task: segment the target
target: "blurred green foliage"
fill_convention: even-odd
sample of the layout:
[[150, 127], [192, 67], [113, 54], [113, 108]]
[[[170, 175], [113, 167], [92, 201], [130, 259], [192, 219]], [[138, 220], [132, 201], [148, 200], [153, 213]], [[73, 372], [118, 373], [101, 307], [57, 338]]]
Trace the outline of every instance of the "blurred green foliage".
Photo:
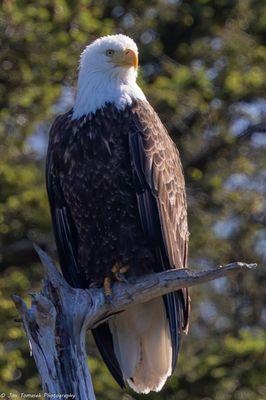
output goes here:
[[[0, 315], [0, 392], [35, 392], [40, 390], [40, 384], [24, 333], [19, 323], [14, 321], [16, 314], [10, 295], [14, 293], [24, 295], [40, 287], [42, 270], [30, 243], [35, 240], [50, 252], [55, 253], [44, 183], [44, 157], [49, 126], [56, 113], [65, 110], [73, 100], [79, 54], [85, 45], [100, 35], [117, 32], [125, 33], [133, 37], [139, 45], [141, 66], [139, 82], [179, 147], [185, 170], [189, 206], [190, 240], [190, 263], [192, 268], [202, 268], [237, 260], [257, 262], [262, 266], [266, 258], [265, 178], [266, 174], [265, 140], [266, 124], [265, 76], [266, 64], [266, 8], [261, 0], [201, 0], [193, 1], [171, 0], [94, 1], [76, 0], [3, 0], [0, 12], [0, 119], [0, 242], [1, 250]], [[262, 400], [266, 398], [266, 384], [265, 329], [266, 321], [265, 298], [265, 272], [261, 267], [258, 272], [198, 287], [192, 290], [192, 322], [189, 336], [185, 339], [176, 371], [161, 393], [148, 395], [148, 399], [191, 400]], [[97, 397], [104, 400], [123, 399], [123, 393], [114, 382], [99, 357], [91, 338], [88, 339], [91, 366]], [[131, 395], [137, 400], [146, 396]]]

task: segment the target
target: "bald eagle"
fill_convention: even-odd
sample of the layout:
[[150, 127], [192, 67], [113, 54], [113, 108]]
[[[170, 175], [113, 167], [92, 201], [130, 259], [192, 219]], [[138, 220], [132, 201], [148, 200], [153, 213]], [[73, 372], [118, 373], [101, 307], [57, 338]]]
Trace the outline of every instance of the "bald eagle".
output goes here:
[[[56, 119], [50, 131], [46, 173], [48, 194], [55, 238], [62, 272], [69, 284], [78, 289], [104, 285], [107, 297], [112, 294], [108, 285], [112, 280], [144, 275], [173, 268], [187, 267], [188, 245], [187, 211], [184, 178], [178, 151], [160, 120], [136, 82], [138, 62], [138, 50], [134, 40], [121, 34], [98, 38], [81, 53], [76, 100], [73, 108]], [[180, 345], [182, 331], [187, 330], [189, 314], [188, 294], [185, 288], [143, 304], [133, 306], [124, 312], [114, 316], [93, 330], [95, 340], [104, 361], [115, 379], [122, 388], [126, 383], [138, 393], [147, 393], [160, 390], [174, 370]]]

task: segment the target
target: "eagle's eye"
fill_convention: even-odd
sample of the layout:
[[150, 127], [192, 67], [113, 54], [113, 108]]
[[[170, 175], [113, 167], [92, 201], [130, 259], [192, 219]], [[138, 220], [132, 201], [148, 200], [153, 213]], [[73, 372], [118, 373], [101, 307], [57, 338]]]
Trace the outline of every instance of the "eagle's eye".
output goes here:
[[109, 58], [110, 57], [114, 54], [114, 50], [110, 49], [106, 50], [106, 54]]

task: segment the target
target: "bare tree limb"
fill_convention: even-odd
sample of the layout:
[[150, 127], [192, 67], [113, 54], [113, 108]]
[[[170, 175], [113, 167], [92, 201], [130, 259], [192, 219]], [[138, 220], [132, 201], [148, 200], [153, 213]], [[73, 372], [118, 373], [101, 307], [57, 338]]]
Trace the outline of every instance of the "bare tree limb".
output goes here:
[[21, 317], [26, 334], [41, 378], [43, 389], [48, 394], [65, 394], [73, 397], [67, 397], [83, 400], [95, 400], [92, 382], [87, 363], [87, 357], [85, 347], [85, 339], [86, 331], [93, 328], [116, 313], [122, 312], [132, 305], [145, 302], [157, 297], [177, 290], [184, 287], [188, 287], [238, 273], [255, 269], [257, 265], [237, 262], [211, 270], [194, 273], [188, 269], [173, 270], [132, 279], [127, 283], [116, 283], [113, 287], [112, 303], [107, 305], [102, 288], [80, 289], [75, 289], [69, 286], [56, 268], [48, 255], [39, 248], [35, 247], [44, 267], [45, 276], [41, 293], [32, 294], [32, 304], [28, 310], [22, 299], [17, 296], [12, 296]]

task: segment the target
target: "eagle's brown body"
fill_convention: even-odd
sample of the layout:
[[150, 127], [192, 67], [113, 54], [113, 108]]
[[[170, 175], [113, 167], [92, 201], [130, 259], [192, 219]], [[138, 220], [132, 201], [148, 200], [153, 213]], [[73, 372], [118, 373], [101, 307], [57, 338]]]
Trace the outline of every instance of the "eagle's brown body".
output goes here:
[[[166, 269], [187, 267], [187, 257], [188, 235], [184, 179], [178, 153], [157, 115], [148, 103], [143, 101], [136, 101], [121, 112], [113, 104], [107, 104], [103, 109], [77, 120], [72, 120], [72, 110], [57, 118], [51, 130], [47, 161], [47, 185], [55, 234], [61, 266], [65, 277], [72, 286], [85, 288], [91, 285], [102, 285], [104, 278], [112, 275], [112, 267], [117, 264], [129, 267], [128, 275], [133, 276]], [[174, 368], [178, 351], [181, 330], [186, 328], [188, 320], [188, 303], [187, 290], [163, 297], [169, 323], [173, 354], [172, 363]], [[120, 367], [113, 350], [112, 338], [107, 323], [94, 330], [96, 341], [109, 368], [118, 382], [122, 384]]]
[[[153, 244], [145, 237], [139, 216], [134, 178], [130, 161], [129, 142], [129, 128], [132, 123], [132, 113], [129, 109], [121, 113], [113, 106], [108, 106], [103, 114], [99, 111], [91, 120], [87, 119], [86, 122], [79, 121], [75, 123], [69, 121], [71, 112], [61, 117], [58, 122], [61, 128], [51, 138], [51, 147], [58, 163], [52, 167], [52, 174], [59, 179], [66, 203], [71, 210], [71, 214], [77, 231], [77, 261], [80, 268], [80, 286], [87, 287], [91, 284], [97, 284], [102, 285], [104, 277], [112, 276], [112, 267], [116, 264], [129, 266], [128, 275], [139, 275], [154, 271], [157, 262], [154, 253]], [[62, 123], [66, 128], [62, 130]]]

